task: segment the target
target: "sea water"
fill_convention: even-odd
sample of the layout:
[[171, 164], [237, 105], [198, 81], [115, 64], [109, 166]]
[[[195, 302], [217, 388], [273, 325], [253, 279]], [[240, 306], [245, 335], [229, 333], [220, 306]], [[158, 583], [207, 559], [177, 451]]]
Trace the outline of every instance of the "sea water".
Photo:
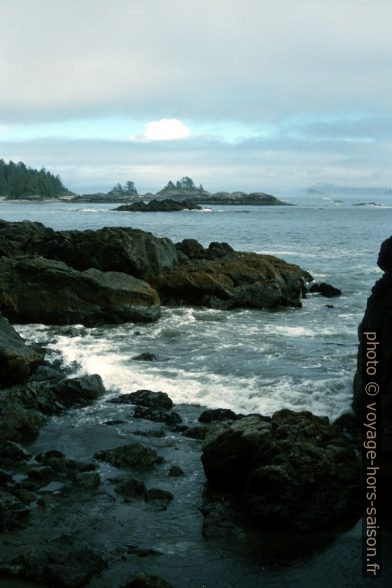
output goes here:
[[[89, 204], [0, 202], [0, 218], [12, 221], [28, 220], [39, 221], [55, 229], [95, 229], [107, 226], [125, 226], [138, 228], [179, 241], [185, 238], [195, 238], [206, 246], [212, 241], [226, 241], [237, 250], [272, 254], [299, 265], [311, 273], [316, 280], [328, 282], [342, 290], [342, 296], [328, 300], [317, 294], [307, 296], [301, 309], [282, 308], [275, 311], [247, 310], [221, 311], [197, 307], [162, 308], [162, 317], [154, 324], [88, 327], [78, 325], [74, 328], [37, 325], [25, 325], [16, 327], [26, 338], [44, 343], [53, 355], [61, 356], [65, 363], [76, 367], [79, 373], [100, 373], [107, 387], [125, 393], [143, 388], [167, 392], [175, 403], [198, 404], [202, 406], [230, 408], [244, 414], [256, 412], [268, 415], [283, 407], [310, 411], [333, 419], [350, 409], [353, 377], [356, 365], [357, 331], [372, 285], [382, 275], [376, 264], [380, 243], [392, 234], [392, 208], [389, 197], [378, 199], [380, 206], [354, 206], [355, 200], [347, 198], [339, 202], [317, 195], [296, 198], [297, 206], [278, 207], [236, 206], [214, 206], [202, 212], [192, 211], [153, 213], [115, 212], [113, 204]], [[133, 359], [144, 351], [155, 354], [158, 361], [148, 362]]]

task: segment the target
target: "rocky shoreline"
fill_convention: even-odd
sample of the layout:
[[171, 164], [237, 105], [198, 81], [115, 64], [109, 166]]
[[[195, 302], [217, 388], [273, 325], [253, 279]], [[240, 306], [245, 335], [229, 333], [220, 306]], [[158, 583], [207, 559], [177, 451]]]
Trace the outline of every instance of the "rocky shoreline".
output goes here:
[[[183, 586], [184, 568], [194, 566], [186, 577], [186, 586], [201, 586], [199, 566], [217, 549], [232, 550], [232, 559], [237, 568], [235, 580], [223, 572], [221, 562], [212, 574], [223, 573], [222, 586], [251, 586], [268, 572], [257, 564], [250, 580], [237, 581], [241, 568], [241, 545], [252, 552], [262, 544], [261, 561], [296, 562], [287, 542], [305, 541], [302, 558], [334, 542], [342, 524], [352, 526], [361, 514], [359, 448], [355, 422], [347, 416], [334, 423], [310, 413], [281, 410], [271, 416], [238, 414], [224, 409], [206, 410], [194, 405], [175, 405], [164, 391], [136, 390], [127, 394], [105, 389], [100, 376], [69, 373], [42, 348], [24, 342], [4, 316], [0, 317], [0, 577], [11, 586], [54, 586], [104, 588]], [[93, 277], [89, 298], [94, 290], [101, 306], [99, 284], [120, 280], [119, 290], [130, 290], [127, 279], [135, 280], [139, 297], [152, 290], [162, 298], [180, 304], [207, 290], [196, 285], [202, 273], [212, 277], [220, 271], [229, 297], [209, 301], [224, 308], [223, 302], [250, 304], [250, 295], [260, 293], [259, 306], [272, 308], [279, 300], [298, 307], [308, 276], [302, 269], [272, 257], [234, 252], [227, 244], [212, 243], [207, 249], [191, 239], [176, 245], [141, 231], [121, 229], [55, 232], [37, 223], [8, 223], [0, 222], [0, 262], [1, 304], [12, 320], [52, 318], [53, 324], [68, 324], [82, 317], [86, 324], [108, 320], [109, 310], [98, 316], [89, 308], [78, 315], [70, 312], [81, 300], [72, 297], [78, 283], [82, 291]], [[372, 293], [365, 316], [365, 325], [374, 326], [390, 308], [390, 243], [382, 247], [379, 264], [387, 273]], [[199, 277], [185, 286], [180, 279], [191, 274]], [[55, 293], [60, 295], [55, 307], [45, 315]], [[384, 350], [388, 350], [388, 323], [383, 332]], [[126, 303], [108, 298], [107, 309]], [[41, 291], [42, 303], [34, 298], [34, 308], [26, 303]], [[384, 424], [388, 432], [390, 414], [386, 407]], [[15, 292], [23, 281], [27, 294]], [[130, 320], [130, 314], [117, 315], [117, 320]], [[152, 293], [151, 304], [142, 304], [150, 308], [158, 303]], [[271, 525], [277, 538], [270, 546]]]
[[300, 307], [306, 284], [312, 277], [299, 267], [272, 256], [234, 251], [228, 244], [212, 242], [207, 249], [195, 240], [186, 239], [176, 244], [166, 238], [159, 238], [145, 231], [129, 228], [105, 228], [94, 231], [55, 231], [41, 224], [27, 221], [17, 223], [0, 221], [0, 308], [5, 316], [16, 322], [41, 322], [49, 324], [94, 323], [101, 322], [112, 323], [155, 320], [160, 316], [160, 304], [177, 306], [187, 304], [220, 309], [245, 308], [273, 308], [281, 306]]

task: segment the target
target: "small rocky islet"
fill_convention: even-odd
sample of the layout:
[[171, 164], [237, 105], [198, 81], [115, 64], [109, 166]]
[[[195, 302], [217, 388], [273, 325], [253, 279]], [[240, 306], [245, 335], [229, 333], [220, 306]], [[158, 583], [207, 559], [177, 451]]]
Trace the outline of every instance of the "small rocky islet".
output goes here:
[[[333, 537], [341, 523], [352, 524], [361, 515], [359, 446], [356, 420], [347, 416], [333, 424], [309, 412], [277, 411], [270, 418], [262, 415], [240, 415], [226, 409], [210, 409], [174, 404], [164, 391], [139, 390], [121, 395], [105, 388], [99, 375], [74, 376], [52, 360], [47, 350], [22, 340], [9, 321], [60, 324], [157, 320], [161, 301], [165, 304], [201, 304], [215, 308], [300, 306], [311, 276], [298, 267], [274, 257], [233, 251], [228, 244], [212, 243], [207, 249], [193, 239], [177, 244], [134, 229], [104, 229], [97, 231], [53, 231], [38, 223], [10, 223], [0, 222], [0, 387], [0, 533], [0, 575], [5, 582], [19, 581], [42, 586], [182, 586], [184, 571], [177, 568], [158, 526], [173, 525], [178, 517], [188, 525], [183, 541], [195, 542], [202, 561], [211, 540], [223, 545], [259, 541], [259, 535], [269, 524], [291, 537], [330, 529]], [[392, 306], [392, 238], [382, 245], [378, 264], [385, 273], [370, 296], [362, 326], [381, 333], [384, 389], [382, 456], [385, 463], [384, 485], [390, 485], [390, 377], [391, 329], [388, 320]], [[102, 420], [86, 422], [73, 430], [73, 412], [95, 407]], [[357, 415], [361, 413], [360, 392], [361, 352], [359, 356], [353, 405]], [[68, 424], [59, 437], [56, 419]]]
[[188, 210], [194, 210], [201, 211], [203, 208], [189, 200], [177, 201], [170, 199], [156, 200], [158, 199], [152, 199], [146, 203], [143, 201], [122, 205], [114, 209], [115, 211], [130, 212], [174, 212]]

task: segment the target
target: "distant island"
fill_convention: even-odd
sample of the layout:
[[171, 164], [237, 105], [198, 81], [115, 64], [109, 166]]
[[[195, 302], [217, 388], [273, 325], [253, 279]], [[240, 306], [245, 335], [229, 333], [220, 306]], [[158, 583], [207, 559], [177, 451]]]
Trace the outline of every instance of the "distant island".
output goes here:
[[[284, 206], [294, 206], [271, 195], [261, 192], [246, 193], [241, 191], [209, 193], [201, 184], [198, 187], [190, 177], [186, 176], [175, 182], [170, 180], [166, 186], [155, 194], [150, 193], [142, 195], [138, 194], [133, 182], [129, 182], [123, 187], [119, 184], [113, 189], [107, 193], [86, 194], [72, 198], [71, 202], [98, 202], [103, 203], [114, 202], [123, 202], [130, 205], [136, 204], [138, 208], [134, 208], [131, 210], [146, 210], [143, 206], [147, 201], [162, 202], [168, 199], [175, 202], [180, 202], [189, 201], [195, 204], [216, 205], [248, 205], [269, 206], [273, 205]], [[132, 185], [131, 193], [125, 186]]]
[[44, 168], [39, 170], [28, 167], [22, 162], [16, 163], [10, 160], [7, 164], [3, 159], [0, 159], [0, 196], [7, 200], [42, 200], [63, 197], [72, 194], [69, 190], [65, 188], [59, 176], [51, 174]]
[[172, 212], [186, 210], [203, 210], [202, 207], [188, 200], [185, 200], [180, 202], [170, 199], [159, 200], [153, 199], [147, 203], [143, 202], [136, 202], [129, 204], [123, 205], [112, 210], [118, 211], [141, 212]]
[[[22, 162], [15, 163], [11, 160], [7, 163], [0, 158], [0, 200], [18, 200], [41, 201], [56, 199], [66, 202], [77, 203], [119, 203], [133, 206], [127, 210], [141, 211], [178, 210], [189, 209], [189, 205], [179, 207], [174, 204], [189, 202], [195, 207], [200, 204], [211, 205], [224, 205], [293, 206], [265, 192], [258, 192], [246, 193], [241, 191], [227, 192], [222, 191], [214, 193], [207, 191], [201, 184], [197, 186], [191, 178], [186, 176], [175, 182], [170, 180], [165, 187], [154, 194], [150, 193], [139, 195], [134, 182], [129, 180], [122, 185], [118, 183], [106, 193], [101, 192], [89, 194], [77, 195], [64, 186], [59, 175], [55, 175], [43, 168], [39, 170], [27, 166]], [[166, 204], [169, 199], [172, 204]]]

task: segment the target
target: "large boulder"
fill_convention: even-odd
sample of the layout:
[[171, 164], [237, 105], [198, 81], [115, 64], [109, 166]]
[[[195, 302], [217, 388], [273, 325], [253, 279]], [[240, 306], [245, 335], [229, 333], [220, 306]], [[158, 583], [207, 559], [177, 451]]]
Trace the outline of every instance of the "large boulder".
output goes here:
[[76, 269], [83, 270], [94, 268], [104, 271], [114, 271], [123, 272], [147, 280], [161, 271], [173, 267], [177, 261], [177, 253], [174, 245], [169, 239], [156, 237], [150, 233], [138, 229], [114, 227], [107, 227], [97, 230], [52, 232], [40, 245], [40, 254], [46, 257], [63, 261]]
[[43, 359], [43, 353], [26, 344], [24, 340], [15, 330], [10, 324], [6, 318], [0, 315], [0, 387], [9, 386], [24, 381], [35, 369]]
[[229, 422], [217, 424], [207, 436], [203, 450], [202, 461], [209, 484], [215, 488], [236, 494], [241, 492], [245, 504], [256, 518], [286, 525], [293, 525], [299, 528], [314, 528], [336, 524], [342, 519], [359, 513], [359, 502], [360, 465], [354, 452], [338, 426], [329, 424], [328, 419], [315, 416], [308, 412], [297, 413], [289, 410], [275, 412], [271, 420], [256, 414]]
[[55, 231], [37, 222], [12, 222], [0, 221], [0, 256], [31, 255], [40, 255], [47, 258], [60, 260], [72, 267], [81, 271], [93, 268], [103, 271], [114, 271], [127, 273], [140, 278], [155, 274], [161, 270], [171, 268], [177, 261], [177, 254], [174, 244], [168, 239], [156, 237], [150, 233], [138, 229], [114, 227], [106, 227], [98, 230], [70, 231]]
[[160, 303], [158, 295], [147, 283], [128, 275], [117, 272], [102, 272], [93, 268], [82, 272], [69, 267], [64, 263], [35, 256], [33, 257], [4, 257], [0, 259], [0, 306], [2, 311], [10, 320], [25, 323], [68, 324], [72, 323], [95, 324], [101, 322], [145, 321], [158, 319], [160, 312]]

